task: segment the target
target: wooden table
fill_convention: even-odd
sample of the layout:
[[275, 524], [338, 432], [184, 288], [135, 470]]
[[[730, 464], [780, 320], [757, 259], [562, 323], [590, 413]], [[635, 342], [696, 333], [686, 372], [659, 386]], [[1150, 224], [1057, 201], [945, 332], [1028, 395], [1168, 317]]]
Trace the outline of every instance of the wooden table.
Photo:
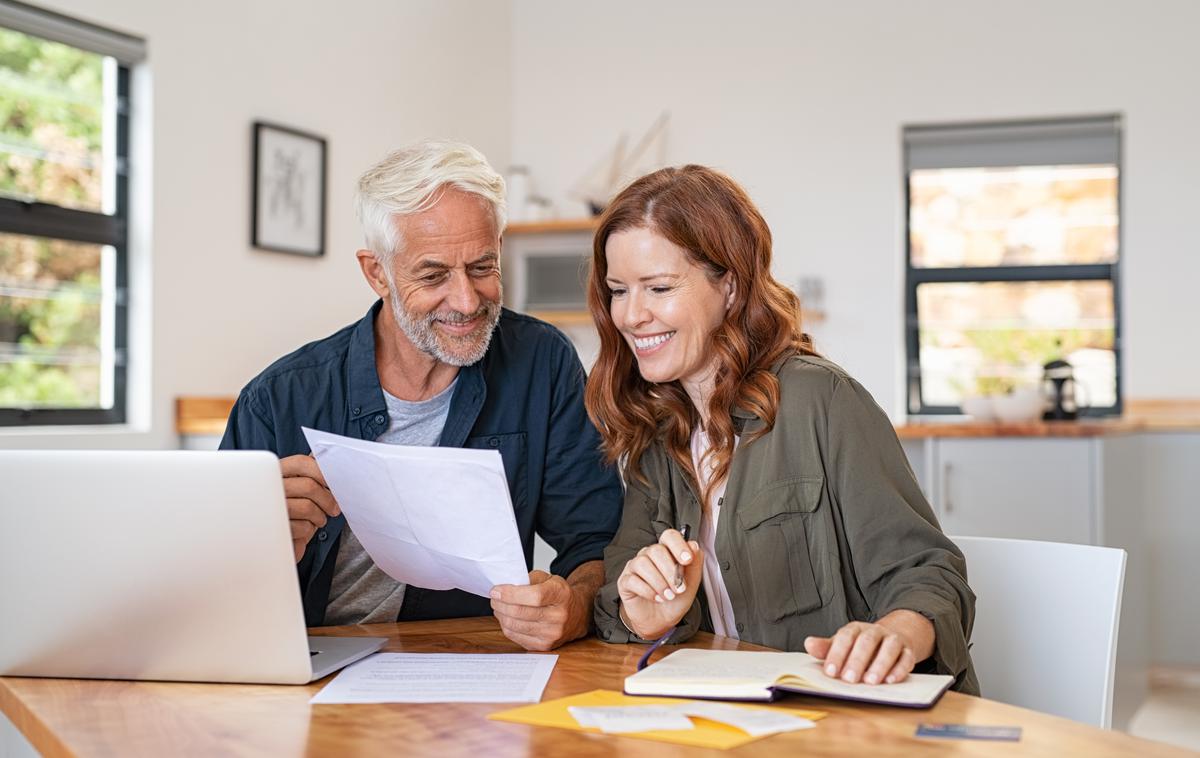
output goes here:
[[[48, 756], [267, 756], [470, 755], [482, 758], [505, 756], [644, 756], [721, 755], [890, 756], [925, 755], [1066, 756], [1193, 755], [1187, 751], [1003, 704], [950, 692], [929, 712], [798, 697], [783, 699], [781, 707], [815, 708], [831, 712], [815, 729], [769, 737], [730, 751], [709, 751], [636, 739], [488, 721], [486, 715], [513, 706], [492, 704], [310, 705], [308, 701], [325, 682], [304, 686], [281, 686], [0, 678], [0, 708], [38, 750]], [[492, 617], [460, 620], [329, 628], [321, 633], [390, 637], [389, 652], [519, 652], [519, 648], [502, 636]], [[639, 645], [612, 645], [590, 638], [564, 646], [543, 698], [550, 699], [599, 688], [618, 690], [644, 648]], [[1020, 743], [917, 739], [913, 732], [921, 721], [1022, 726], [1024, 733]], [[756, 649], [729, 639], [700, 634], [689, 646], [716, 649]]]

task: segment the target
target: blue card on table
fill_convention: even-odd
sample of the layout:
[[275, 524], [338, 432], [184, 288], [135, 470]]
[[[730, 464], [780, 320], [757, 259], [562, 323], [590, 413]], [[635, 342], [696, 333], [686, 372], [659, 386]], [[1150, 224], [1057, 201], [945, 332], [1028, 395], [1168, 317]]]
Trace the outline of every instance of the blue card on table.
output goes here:
[[916, 736], [941, 738], [1004, 741], [1020, 741], [1022, 729], [1016, 726], [987, 726], [960, 724], [920, 724], [917, 729]]

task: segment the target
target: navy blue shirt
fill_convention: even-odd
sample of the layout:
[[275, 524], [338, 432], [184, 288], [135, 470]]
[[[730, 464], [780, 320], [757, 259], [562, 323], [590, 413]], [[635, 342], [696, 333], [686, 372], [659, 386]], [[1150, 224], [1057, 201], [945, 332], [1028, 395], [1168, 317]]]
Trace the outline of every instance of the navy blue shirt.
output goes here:
[[[600, 560], [619, 523], [622, 494], [616, 470], [603, 464], [598, 433], [588, 419], [583, 405], [584, 371], [572, 345], [559, 330], [534, 318], [504, 310], [483, 358], [475, 364], [461, 368], [439, 446], [494, 449], [501, 453], [527, 565], [531, 566], [535, 532], [558, 552], [550, 571], [564, 577], [585, 561]], [[376, 367], [374, 322], [383, 304], [378, 300], [363, 319], [324, 339], [309, 344], [273, 363], [243, 389], [230, 415], [221, 449], [266, 449], [281, 457], [310, 453], [301, 426], [372, 441], [388, 429], [389, 418]], [[344, 516], [337, 516], [314, 535], [297, 567], [308, 626], [322, 625]], [[491, 615], [489, 600], [457, 590], [435, 591], [409, 586], [399, 620]]]

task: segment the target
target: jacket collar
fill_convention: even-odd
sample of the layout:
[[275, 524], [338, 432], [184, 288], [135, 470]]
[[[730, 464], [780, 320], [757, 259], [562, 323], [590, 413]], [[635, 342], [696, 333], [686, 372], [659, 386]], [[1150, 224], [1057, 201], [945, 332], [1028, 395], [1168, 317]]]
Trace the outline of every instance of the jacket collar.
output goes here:
[[[754, 431], [761, 422], [757, 415], [745, 409], [736, 406], [732, 409], [730, 414], [739, 437], [746, 429], [749, 425], [749, 431]], [[793, 356], [790, 354], [773, 363], [769, 371], [778, 377], [784, 366]]]

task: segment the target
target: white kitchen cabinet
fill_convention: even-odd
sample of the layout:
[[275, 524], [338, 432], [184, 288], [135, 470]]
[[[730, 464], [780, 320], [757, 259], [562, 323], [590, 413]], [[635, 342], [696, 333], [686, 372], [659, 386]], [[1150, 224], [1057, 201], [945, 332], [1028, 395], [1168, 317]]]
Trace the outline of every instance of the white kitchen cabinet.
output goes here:
[[1117, 729], [1125, 725], [1145, 697], [1148, 635], [1147, 629], [1149, 576], [1144, 538], [1144, 516], [1147, 470], [1142, 441], [1135, 435], [1097, 435], [1093, 436], [1035, 437], [1002, 436], [982, 437], [930, 437], [904, 440], [904, 449], [946, 535], [1026, 539], [1119, 547], [1128, 552], [1118, 647], [1113, 723]]
[[945, 438], [931, 440], [926, 472], [928, 492], [944, 531], [950, 534], [1031, 539], [1096, 545], [1098, 529], [1094, 476], [1096, 440], [1061, 438]]

